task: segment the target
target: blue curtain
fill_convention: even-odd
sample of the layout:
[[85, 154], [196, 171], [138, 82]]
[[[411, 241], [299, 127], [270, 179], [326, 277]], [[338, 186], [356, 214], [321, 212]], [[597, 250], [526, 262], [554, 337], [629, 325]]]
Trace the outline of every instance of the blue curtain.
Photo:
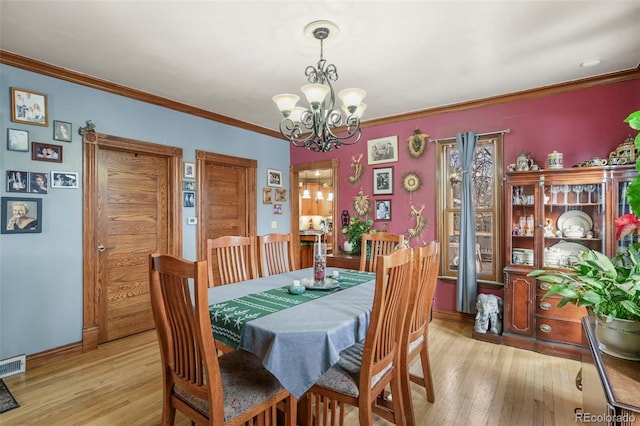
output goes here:
[[471, 167], [474, 157], [474, 151], [479, 137], [475, 132], [457, 133], [456, 141], [462, 167], [461, 210], [460, 226], [459, 257], [456, 300], [457, 311], [472, 314], [476, 314], [477, 279], [476, 256], [476, 243], [474, 211], [472, 190]]

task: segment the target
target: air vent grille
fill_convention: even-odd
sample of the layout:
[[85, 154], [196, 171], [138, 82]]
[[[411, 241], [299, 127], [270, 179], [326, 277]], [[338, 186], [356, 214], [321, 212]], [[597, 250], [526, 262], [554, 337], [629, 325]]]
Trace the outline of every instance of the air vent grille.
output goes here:
[[26, 370], [26, 355], [21, 355], [15, 357], [0, 361], [0, 379], [6, 377], [25, 372]]

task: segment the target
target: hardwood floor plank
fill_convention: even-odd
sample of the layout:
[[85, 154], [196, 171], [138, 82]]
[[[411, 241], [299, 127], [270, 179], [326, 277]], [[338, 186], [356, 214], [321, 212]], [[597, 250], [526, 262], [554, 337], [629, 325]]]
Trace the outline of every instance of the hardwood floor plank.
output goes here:
[[[430, 352], [436, 399], [435, 403], [428, 403], [423, 387], [411, 384], [418, 425], [519, 425], [574, 425], [574, 408], [582, 406], [581, 392], [575, 388], [575, 376], [581, 366], [579, 362], [548, 356], [511, 347], [475, 340], [470, 337], [472, 326], [434, 320], [430, 329]], [[25, 373], [5, 378], [5, 382], [22, 407], [0, 414], [0, 424], [10, 426], [45, 424], [50, 425], [159, 426], [161, 417], [162, 381], [160, 373], [160, 356], [154, 330], [104, 344], [94, 351], [29, 370]], [[346, 426], [358, 426], [357, 409], [349, 409], [346, 416]], [[190, 422], [177, 412], [175, 425], [188, 426]], [[418, 360], [411, 367], [412, 372], [422, 374], [420, 364]], [[390, 423], [374, 416], [375, 425], [386, 425]]]

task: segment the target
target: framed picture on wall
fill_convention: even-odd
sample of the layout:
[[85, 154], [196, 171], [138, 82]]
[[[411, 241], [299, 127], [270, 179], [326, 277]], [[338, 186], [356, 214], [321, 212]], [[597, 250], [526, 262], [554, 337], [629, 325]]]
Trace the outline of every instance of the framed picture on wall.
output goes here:
[[53, 120], [53, 139], [58, 141], [71, 142], [72, 140], [71, 134], [72, 128], [72, 124], [68, 122]]
[[0, 202], [1, 214], [1, 219], [0, 230], [2, 234], [25, 233], [42, 233], [42, 228], [41, 224], [43, 220], [42, 213], [42, 198], [2, 197]]
[[396, 135], [388, 137], [376, 139], [371, 139], [367, 141], [368, 164], [374, 164], [394, 162], [398, 162], [398, 137]]
[[387, 221], [391, 220], [391, 200], [375, 200], [375, 220], [380, 221]]
[[187, 179], [195, 179], [195, 164], [190, 162], [184, 162], [183, 165], [183, 177]]
[[183, 207], [195, 207], [195, 192], [189, 191], [184, 191], [183, 194]]
[[373, 169], [373, 195], [386, 195], [393, 194], [393, 167], [388, 167], [384, 168], [379, 168]]
[[282, 171], [271, 169], [267, 169], [267, 185], [271, 187], [281, 187], [283, 186], [282, 177]]
[[283, 205], [281, 204], [274, 204], [273, 207], [273, 213], [276, 214], [283, 214]]
[[63, 147], [59, 145], [54, 145], [37, 142], [32, 142], [32, 160], [56, 162], [61, 163], [63, 160]]
[[7, 186], [6, 188], [7, 192], [27, 192], [29, 180], [28, 179], [28, 172], [25, 171], [7, 170], [6, 174], [6, 178]]
[[56, 188], [75, 189], [79, 188], [79, 180], [77, 172], [69, 172], [51, 171], [51, 188]]
[[286, 202], [287, 200], [286, 193], [286, 189], [276, 189], [275, 192], [275, 201], [278, 202]]
[[12, 129], [8, 128], [7, 131], [7, 149], [12, 151], [16, 151], [29, 152], [29, 132], [25, 130], [16, 129]]
[[271, 204], [273, 203], [272, 194], [272, 189], [270, 188], [263, 188], [263, 204]]
[[43, 126], [48, 126], [47, 95], [40, 93], [18, 88], [11, 87], [11, 120], [15, 122]]

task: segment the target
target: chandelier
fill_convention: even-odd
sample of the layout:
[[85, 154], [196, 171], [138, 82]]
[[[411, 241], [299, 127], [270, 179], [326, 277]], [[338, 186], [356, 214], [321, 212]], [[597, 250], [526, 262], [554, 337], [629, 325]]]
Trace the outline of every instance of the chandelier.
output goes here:
[[[360, 119], [366, 107], [362, 100], [367, 93], [362, 89], [352, 88], [342, 90], [337, 94], [343, 103], [342, 111], [336, 108], [335, 103], [336, 99], [332, 83], [338, 80], [337, 68], [332, 64], [327, 65], [323, 55], [323, 41], [340, 33], [337, 25], [328, 21], [314, 21], [306, 26], [304, 32], [308, 37], [312, 37], [320, 41], [320, 59], [316, 66], [307, 66], [305, 74], [309, 83], [301, 88], [309, 104], [310, 108], [295, 107], [300, 97], [293, 94], [283, 94], [277, 95], [272, 98], [284, 117], [280, 124], [280, 132], [291, 144], [297, 147], [304, 147], [315, 152], [327, 152], [342, 145], [353, 145], [361, 139]], [[338, 129], [345, 132], [342, 136], [335, 135]]]

